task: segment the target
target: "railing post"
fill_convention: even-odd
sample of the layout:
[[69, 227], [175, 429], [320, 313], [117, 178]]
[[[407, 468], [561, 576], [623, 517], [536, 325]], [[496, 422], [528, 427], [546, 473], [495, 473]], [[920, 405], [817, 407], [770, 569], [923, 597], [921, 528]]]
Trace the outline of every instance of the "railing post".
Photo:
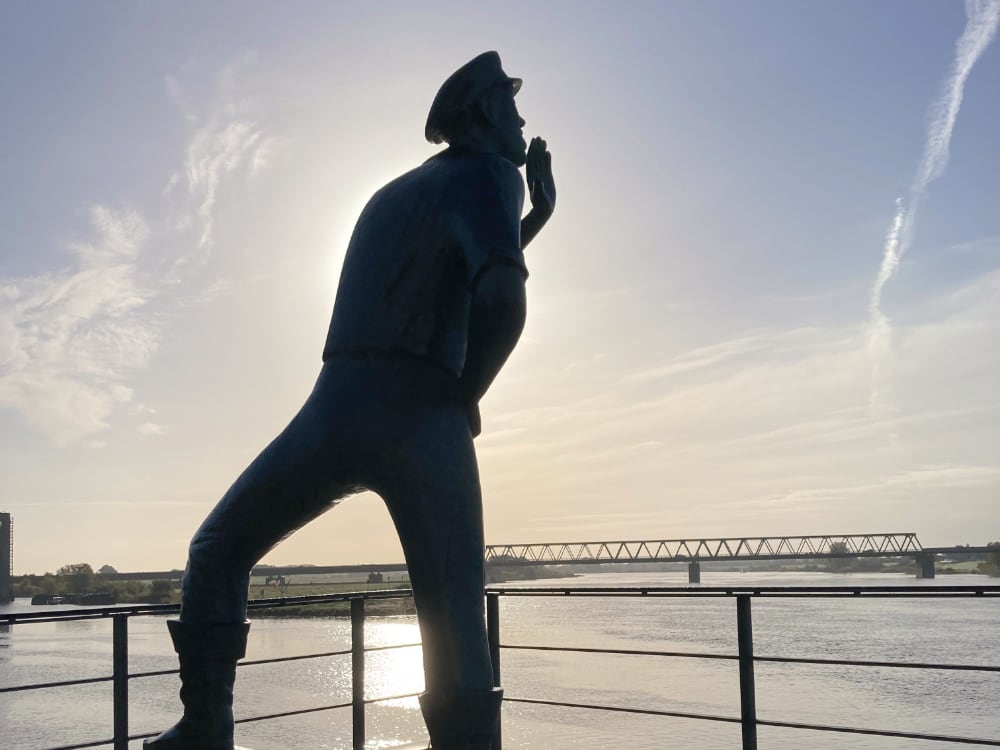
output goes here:
[[757, 724], [755, 698], [753, 642], [752, 631], [751, 596], [745, 594], [737, 596], [737, 613], [738, 649], [741, 707], [742, 739], [742, 750], [757, 750]]
[[[501, 687], [500, 659], [500, 631], [499, 608], [499, 594], [493, 593], [487, 593], [487, 632], [493, 675], [493, 687]], [[497, 725], [492, 744], [492, 750], [502, 750], [501, 719], [498, 715]]]
[[113, 706], [114, 750], [128, 750], [128, 616], [124, 614], [115, 614], [113, 618]]
[[352, 690], [353, 750], [363, 750], [366, 738], [365, 721], [365, 600], [359, 597], [351, 599], [352, 653]]

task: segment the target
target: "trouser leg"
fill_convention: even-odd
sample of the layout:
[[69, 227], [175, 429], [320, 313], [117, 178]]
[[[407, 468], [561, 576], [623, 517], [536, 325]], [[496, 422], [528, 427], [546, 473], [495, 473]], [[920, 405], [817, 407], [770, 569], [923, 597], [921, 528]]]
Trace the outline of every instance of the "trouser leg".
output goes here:
[[484, 602], [484, 549], [481, 492], [473, 445], [465, 415], [459, 410], [441, 410], [421, 421], [394, 457], [394, 467], [388, 486], [379, 489], [393, 518], [405, 555], [422, 634], [427, 689], [445, 687], [492, 688], [492, 671], [486, 636]]
[[494, 690], [484, 613], [484, 549], [481, 492], [474, 450], [466, 416], [461, 409], [442, 409], [422, 420], [396, 457], [390, 485], [382, 492], [396, 526], [404, 550], [422, 634], [426, 691], [420, 700], [434, 748], [488, 749], [499, 711], [500, 692]]
[[214, 623], [239, 623], [245, 620], [251, 568], [263, 555], [285, 537], [328, 509], [352, 490], [343, 456], [338, 455], [337, 442], [330, 436], [329, 411], [311, 399], [287, 427], [255, 460], [236, 481], [197, 531], [190, 545], [188, 562], [182, 587], [182, 606], [180, 619], [185, 622]]

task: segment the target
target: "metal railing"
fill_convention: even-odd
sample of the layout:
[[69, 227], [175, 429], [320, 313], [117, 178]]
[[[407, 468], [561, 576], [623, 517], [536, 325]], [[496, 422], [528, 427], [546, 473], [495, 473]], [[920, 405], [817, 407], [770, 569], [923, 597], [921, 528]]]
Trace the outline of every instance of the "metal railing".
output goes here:
[[[1000, 597], [1000, 586], [851, 586], [843, 587], [609, 587], [487, 588], [487, 627], [495, 685], [501, 685], [501, 650], [515, 650], [653, 657], [728, 660], [739, 662], [740, 716], [732, 716], [605, 705], [506, 695], [505, 702], [741, 724], [743, 750], [757, 750], [757, 728], [763, 726], [1000, 747], [1000, 739], [993, 739], [766, 719], [757, 717], [754, 665], [762, 662], [1000, 673], [1000, 665], [985, 665], [759, 656], [754, 653], [751, 599], [768, 597], [919, 598]], [[737, 654], [591, 648], [501, 643], [500, 598], [537, 596], [614, 597], [706, 597], [736, 599]], [[127, 750], [128, 741], [152, 737], [155, 733], [128, 735], [128, 686], [131, 679], [177, 674], [178, 670], [128, 673], [128, 620], [134, 616], [175, 614], [179, 611], [178, 605], [137, 605], [9, 614], [0, 614], [0, 625], [111, 618], [112, 622], [112, 675], [0, 688], [0, 694], [104, 682], [113, 682], [113, 737], [51, 748], [45, 750], [77, 750], [111, 744], [117, 750]], [[365, 698], [365, 655], [370, 652], [416, 647], [418, 643], [373, 647], [365, 646], [365, 603], [369, 600], [406, 598], [413, 595], [408, 589], [259, 600], [250, 603], [251, 609], [349, 602], [351, 609], [351, 648], [339, 651], [240, 662], [241, 667], [316, 658], [350, 656], [352, 661], [352, 701], [237, 719], [238, 724], [346, 708], [352, 708], [352, 749], [362, 750], [365, 743], [365, 707], [369, 704], [414, 697], [419, 693]], [[494, 750], [502, 750], [499, 728], [494, 739]]]
[[[159, 732], [128, 734], [129, 680], [178, 674], [178, 669], [128, 673], [128, 624], [130, 617], [179, 613], [179, 605], [127, 605], [68, 610], [0, 614], [0, 625], [104, 619], [112, 619], [112, 674], [107, 676], [4, 687], [0, 687], [0, 695], [34, 690], [108, 682], [113, 684], [113, 737], [48, 748], [44, 750], [76, 750], [111, 745], [116, 750], [127, 750], [130, 741], [156, 736]], [[366, 653], [418, 647], [421, 643], [412, 643], [367, 647], [365, 643], [365, 603], [369, 600], [411, 598], [413, 593], [407, 589], [277, 598], [250, 601], [249, 610], [350, 602], [351, 648], [338, 651], [256, 660], [241, 661], [237, 666], [244, 667], [318, 658], [351, 656], [352, 666], [352, 701], [237, 719], [236, 724], [253, 722], [346, 708], [352, 708], [352, 750], [363, 750], [366, 741], [365, 722], [365, 709], [367, 705], [418, 696], [418, 692], [370, 698], [365, 696], [365, 669]]]
[[[505, 695], [504, 702], [551, 706], [741, 724], [743, 750], [757, 750], [757, 727], [763, 726], [1000, 747], [1000, 739], [991, 739], [869, 728], [763, 719], [757, 717], [754, 665], [761, 662], [935, 670], [952, 670], [1000, 673], [1000, 665], [979, 665], [759, 656], [754, 654], [751, 599], [764, 597], [919, 598], [1000, 597], [1000, 586], [866, 586], [856, 587], [622, 587], [490, 588], [487, 592], [487, 618], [496, 684], [500, 684], [500, 650], [519, 650], [657, 657], [730, 660], [739, 662], [740, 716], [732, 716], [602, 705]], [[730, 598], [736, 599], [737, 654], [731, 654], [545, 646], [522, 644], [503, 644], [500, 640], [499, 599], [512, 596], [519, 597], [575, 596], [580, 597], [695, 597]], [[494, 750], [500, 750], [499, 735], [494, 742]]]

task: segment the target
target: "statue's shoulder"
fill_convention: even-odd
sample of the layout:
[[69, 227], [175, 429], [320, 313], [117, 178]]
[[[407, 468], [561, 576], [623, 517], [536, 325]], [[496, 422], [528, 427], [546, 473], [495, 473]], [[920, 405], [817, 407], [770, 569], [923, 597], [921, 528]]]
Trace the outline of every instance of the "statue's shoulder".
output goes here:
[[424, 165], [446, 174], [448, 180], [458, 189], [490, 189], [505, 192], [524, 189], [519, 169], [509, 160], [492, 153], [449, 148], [430, 158]]

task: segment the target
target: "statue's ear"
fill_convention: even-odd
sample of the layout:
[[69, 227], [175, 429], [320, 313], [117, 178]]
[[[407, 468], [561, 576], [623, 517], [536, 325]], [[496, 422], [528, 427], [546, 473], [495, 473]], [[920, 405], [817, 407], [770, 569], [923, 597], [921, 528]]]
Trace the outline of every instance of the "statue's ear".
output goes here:
[[498, 87], [494, 86], [483, 93], [470, 107], [472, 118], [474, 121], [478, 120], [480, 124], [485, 125], [491, 129], [497, 126], [500, 122], [502, 107], [501, 91]]

